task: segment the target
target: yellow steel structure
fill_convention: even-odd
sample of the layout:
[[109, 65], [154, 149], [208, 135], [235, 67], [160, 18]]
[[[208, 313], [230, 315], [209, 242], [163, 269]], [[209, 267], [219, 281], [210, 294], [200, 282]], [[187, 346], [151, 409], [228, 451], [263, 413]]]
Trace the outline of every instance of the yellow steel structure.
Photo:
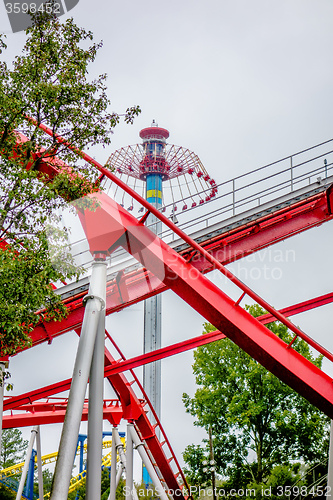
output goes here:
[[[21, 462], [21, 463], [11, 466], [0, 471], [0, 477], [9, 477], [21, 474], [25, 462]], [[86, 474], [86, 471], [83, 471], [76, 476], [72, 478], [70, 482], [69, 493], [73, 491], [79, 487]], [[58, 452], [55, 452], [42, 456], [42, 466], [52, 463], [56, 462], [58, 454]], [[111, 451], [102, 458], [101, 466], [108, 467], [111, 465]], [[110, 449], [112, 445], [112, 440], [104, 440], [103, 443], [103, 449]], [[50, 493], [44, 494], [44, 499], [50, 498]], [[84, 444], [84, 453], [88, 452], [87, 451], [87, 444]], [[123, 436], [121, 440], [125, 448], [125, 439]], [[78, 447], [76, 455], [79, 455], [80, 451], [80, 445]], [[35, 463], [37, 463], [37, 457], [35, 457]]]

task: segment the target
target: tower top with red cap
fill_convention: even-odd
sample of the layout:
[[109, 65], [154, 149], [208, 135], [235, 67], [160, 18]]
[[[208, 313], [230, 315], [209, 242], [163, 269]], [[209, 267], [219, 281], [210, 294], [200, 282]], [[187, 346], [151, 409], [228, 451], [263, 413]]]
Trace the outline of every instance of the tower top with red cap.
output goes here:
[[165, 143], [169, 136], [169, 131], [163, 128], [159, 127], [157, 123], [153, 120], [151, 127], [145, 128], [140, 131], [139, 135], [142, 140], [143, 138], [143, 142], [156, 139], [159, 140], [163, 141]]
[[[125, 176], [124, 181], [130, 185], [130, 178], [134, 179], [133, 188], [146, 195], [148, 200], [159, 205], [163, 212], [169, 204], [173, 213], [177, 210], [177, 206], [181, 205], [182, 211], [206, 203], [216, 196], [217, 188], [215, 180], [211, 178], [196, 154], [181, 146], [177, 146], [167, 143], [169, 136], [169, 131], [161, 127], [153, 120], [151, 126], [143, 129], [138, 133], [143, 143], [119, 149], [111, 154], [106, 164], [120, 177]], [[134, 203], [132, 199], [129, 203], [128, 210], [134, 210]], [[167, 181], [167, 192], [161, 186]], [[127, 202], [122, 198], [119, 203], [124, 206]], [[116, 195], [118, 190], [114, 189]]]

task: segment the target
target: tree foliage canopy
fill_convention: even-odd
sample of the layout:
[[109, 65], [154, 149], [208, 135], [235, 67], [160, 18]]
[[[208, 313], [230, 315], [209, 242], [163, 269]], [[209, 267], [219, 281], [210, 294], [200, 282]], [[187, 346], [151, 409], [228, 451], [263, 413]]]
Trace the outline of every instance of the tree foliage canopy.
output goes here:
[[1, 454], [1, 468], [3, 469], [19, 463], [25, 458], [24, 455], [26, 451], [28, 446], [28, 442], [22, 438], [22, 432], [18, 429], [5, 429], [2, 431]]
[[[203, 427], [207, 430], [211, 425], [214, 436], [214, 453], [218, 473], [229, 478], [240, 486], [252, 481], [259, 483], [266, 480], [275, 465], [290, 463], [293, 459], [310, 463], [320, 459], [327, 453], [328, 433], [328, 418], [302, 397], [272, 374], [227, 338], [198, 348], [194, 354], [194, 362], [193, 369], [198, 387], [193, 398], [186, 394], [183, 395], [186, 411], [196, 417], [195, 425]], [[193, 481], [200, 484], [208, 481], [209, 477], [202, 472], [202, 462], [207, 453], [207, 443], [204, 447], [191, 445], [186, 448], [183, 459], [189, 464], [188, 473]], [[292, 347], [317, 366], [321, 368], [322, 356], [315, 358], [311, 352], [307, 343], [298, 338]], [[276, 321], [266, 326], [288, 344], [293, 338], [286, 326]], [[248, 308], [251, 314], [258, 316], [265, 312], [256, 305]], [[204, 334], [215, 329], [209, 324], [204, 324]]]
[[[123, 115], [126, 123], [131, 123], [140, 110], [138, 106], [130, 108], [122, 115], [109, 111], [110, 105], [106, 87], [106, 74], [101, 75], [94, 79], [89, 79], [89, 67], [95, 60], [102, 43], [93, 43], [92, 33], [76, 26], [72, 18], [61, 23], [53, 14], [35, 13], [33, 25], [26, 30], [27, 38], [22, 52], [9, 66], [4, 60], [0, 62], [0, 297], [0, 334], [2, 353], [12, 353], [28, 341], [28, 332], [41, 316], [35, 312], [42, 309], [49, 320], [63, 318], [66, 311], [49, 283], [74, 277], [77, 273], [68, 256], [67, 266], [60, 268], [53, 266], [47, 242], [46, 225], [55, 212], [69, 201], [77, 199], [98, 188], [98, 172], [56, 139], [58, 135], [64, 137], [69, 144], [78, 149], [88, 148], [100, 144], [109, 145], [111, 132]], [[58, 175], [49, 176], [47, 170], [41, 173], [40, 166], [42, 161], [47, 165], [53, 165], [55, 156], [71, 168], [59, 170]], [[44, 124], [52, 130], [52, 136], [47, 135], [38, 127]], [[0, 37], [0, 48], [2, 52], [6, 49], [4, 36]], [[22, 140], [18, 133], [23, 133], [28, 140]]]

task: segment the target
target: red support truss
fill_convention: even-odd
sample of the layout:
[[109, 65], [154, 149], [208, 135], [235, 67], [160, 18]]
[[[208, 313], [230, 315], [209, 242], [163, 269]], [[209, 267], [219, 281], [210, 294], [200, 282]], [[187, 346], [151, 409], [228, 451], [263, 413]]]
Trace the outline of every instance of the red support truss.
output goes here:
[[[24, 413], [13, 413], [3, 416], [3, 428], [5, 429], [10, 428], [50, 424], [59, 423], [63, 423], [65, 417], [67, 406], [67, 399], [61, 401], [57, 400], [49, 400], [45, 402], [37, 402], [20, 406], [14, 409], [17, 411], [26, 412]], [[104, 402], [103, 413], [103, 418], [113, 425], [118, 425], [123, 417], [123, 412], [118, 400], [110, 400]], [[87, 421], [88, 417], [88, 401], [86, 401], [83, 408], [82, 417], [82, 421]]]
[[[238, 305], [205, 277], [193, 266], [152, 233], [125, 210], [102, 193], [97, 195], [99, 206], [95, 212], [86, 211], [84, 215], [84, 227], [92, 252], [108, 249], [110, 253], [117, 247], [122, 246], [154, 274], [162, 282], [182, 298], [201, 315], [269, 370], [305, 397], [332, 418], [333, 414], [333, 396], [332, 379], [291, 348]], [[333, 356], [313, 341], [259, 297], [222, 267], [221, 271], [245, 292], [286, 324], [290, 329], [332, 360]], [[185, 241], [190, 242], [195, 249], [200, 251], [200, 247], [184, 236]], [[214, 265], [214, 260], [207, 254], [203, 255]], [[214, 267], [219, 267], [217, 261]]]
[[[332, 192], [323, 192], [311, 198], [293, 204], [270, 217], [266, 216], [251, 222], [244, 222], [235, 229], [201, 243], [202, 247], [209, 251], [211, 255], [224, 265], [248, 255], [301, 232], [331, 220], [333, 216], [329, 209], [329, 200], [333, 204]], [[123, 274], [122, 285], [127, 291], [126, 300], [120, 292], [115, 279], [110, 281], [107, 288], [106, 314], [108, 315], [169, 289], [167, 285], [161, 282], [148, 269], [141, 269]], [[42, 323], [36, 326], [31, 335], [33, 345], [48, 341], [57, 336], [81, 326], [84, 312], [82, 300], [88, 291], [79, 293], [64, 301], [69, 310], [69, 316], [60, 323]], [[191, 254], [191, 265], [203, 274], [213, 270], [213, 265], [197, 252], [187, 248], [180, 253], [187, 259]], [[146, 284], [150, 282], [150, 290]]]
[[[294, 200], [288, 207], [278, 208], [253, 220], [244, 220], [233, 230], [226, 230], [216, 237], [208, 237], [199, 244], [192, 240], [146, 201], [120, 180], [83, 152], [79, 155], [92, 164], [156, 216], [189, 245], [179, 254], [159, 239], [125, 210], [102, 193], [97, 194], [100, 204], [96, 211], [81, 214], [91, 251], [113, 251], [120, 246], [133, 255], [144, 268], [121, 276], [121, 288], [117, 281], [108, 283], [107, 298], [107, 314], [170, 288], [220, 331], [210, 334], [209, 342], [227, 336], [255, 359], [332, 418], [333, 414], [333, 394], [332, 379], [273, 334], [264, 324], [277, 318], [284, 322], [294, 332], [332, 360], [333, 356], [299, 330], [282, 315], [229, 273], [222, 265], [266, 247], [276, 242], [332, 219], [333, 197], [331, 187], [305, 199]], [[116, 362], [105, 348], [105, 374], [122, 402], [116, 414], [134, 422], [168, 488], [175, 491], [179, 488], [177, 474], [170, 465], [175, 456], [168, 457], [162, 447], [140, 401], [122, 371], [206, 343], [209, 337], [203, 336], [160, 350], [149, 356], [139, 356], [131, 360]], [[206, 278], [203, 274], [215, 268], [219, 269], [239, 287], [243, 294], [247, 294], [268, 310], [271, 314], [258, 320], [250, 315]], [[32, 333], [33, 346], [70, 330], [80, 328], [83, 317], [82, 299], [85, 292], [65, 301], [70, 313], [67, 319], [60, 323], [47, 323], [38, 325]], [[44, 393], [53, 394], [69, 389], [69, 380], [14, 398], [4, 404], [5, 409], [20, 407], [27, 408]], [[68, 166], [55, 159], [45, 165], [40, 161], [40, 168], [51, 177]], [[283, 311], [289, 315], [316, 306], [309, 301], [297, 308]], [[332, 301], [332, 294], [319, 301], [321, 305]], [[63, 418], [60, 414], [64, 409], [55, 409], [54, 419]], [[47, 418], [42, 411], [37, 413], [39, 418]], [[113, 407], [109, 413], [109, 418], [116, 413]], [[47, 133], [53, 133], [45, 127], [40, 127]], [[59, 142], [71, 147], [62, 139], [58, 138]]]

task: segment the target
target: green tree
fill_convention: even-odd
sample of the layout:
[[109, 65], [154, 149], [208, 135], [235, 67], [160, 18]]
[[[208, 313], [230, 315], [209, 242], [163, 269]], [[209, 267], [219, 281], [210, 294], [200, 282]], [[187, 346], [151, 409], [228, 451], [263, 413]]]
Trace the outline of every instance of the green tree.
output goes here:
[[[43, 487], [44, 495], [48, 493], [50, 493], [53, 479], [53, 474], [49, 469], [45, 469], [42, 471], [43, 479]], [[38, 497], [39, 493], [38, 478], [38, 469], [36, 465], [35, 464], [34, 483], [34, 494]]]
[[[286, 465], [295, 460], [311, 463], [321, 460], [328, 450], [328, 418], [306, 400], [268, 371], [227, 338], [198, 348], [194, 354], [194, 362], [193, 369], [198, 387], [193, 398], [186, 394], [182, 395], [186, 411], [196, 417], [195, 425], [203, 427], [207, 430], [211, 424], [214, 437], [213, 443], [217, 472], [236, 486], [245, 486], [250, 483], [265, 483], [276, 465]], [[208, 456], [208, 440], [204, 440], [204, 447], [189, 445], [184, 452], [184, 459], [188, 465], [187, 471], [190, 481], [197, 483], [209, 481], [209, 477], [203, 474], [202, 461], [203, 455]], [[292, 347], [317, 366], [321, 368], [322, 356], [315, 358], [306, 343], [298, 338]], [[266, 326], [285, 342], [290, 342], [293, 337], [283, 324], [276, 322]], [[258, 305], [247, 307], [253, 316], [260, 316], [264, 312]], [[204, 324], [204, 334], [215, 329], [209, 324]]]
[[0, 484], [0, 500], [14, 500], [16, 499], [16, 495], [15, 492], [11, 490], [2, 484]]
[[48, 469], [44, 469], [43, 472], [43, 486], [44, 494], [49, 493], [51, 490], [52, 483], [53, 477], [53, 473]]
[[[86, 149], [99, 144], [106, 146], [110, 144], [110, 135], [122, 115], [127, 123], [131, 123], [140, 111], [139, 107], [128, 108], [123, 115], [109, 112], [110, 102], [107, 95], [106, 74], [90, 80], [88, 69], [95, 60], [98, 50], [102, 48], [102, 43], [93, 43], [93, 34], [75, 25], [72, 18], [62, 23], [54, 15], [45, 13], [35, 13], [32, 27], [26, 30], [27, 38], [21, 55], [17, 56], [10, 67], [5, 61], [0, 62], [0, 258], [0, 337], [2, 353], [12, 353], [29, 341], [28, 333], [44, 314], [44, 319], [57, 320], [66, 315], [66, 310], [49, 283], [76, 276], [79, 272], [74, 266], [68, 253], [60, 256], [65, 265], [54, 266], [54, 258], [48, 244], [47, 225], [57, 209], [61, 208], [69, 201], [78, 199], [98, 188], [98, 172], [57, 140], [57, 135], [61, 135], [75, 148]], [[41, 160], [50, 166], [56, 156], [71, 168], [63, 169], [54, 177], [40, 171]], [[28, 139], [16, 147], [19, 132], [22, 132]], [[47, 125], [54, 135], [48, 136], [38, 126]], [[0, 34], [0, 53], [6, 49], [5, 38]], [[28, 121], [27, 116], [32, 117], [34, 121]]]
[[26, 451], [28, 446], [28, 442], [22, 438], [22, 432], [18, 429], [4, 429], [2, 432], [1, 457], [1, 469], [7, 468], [24, 460]]

